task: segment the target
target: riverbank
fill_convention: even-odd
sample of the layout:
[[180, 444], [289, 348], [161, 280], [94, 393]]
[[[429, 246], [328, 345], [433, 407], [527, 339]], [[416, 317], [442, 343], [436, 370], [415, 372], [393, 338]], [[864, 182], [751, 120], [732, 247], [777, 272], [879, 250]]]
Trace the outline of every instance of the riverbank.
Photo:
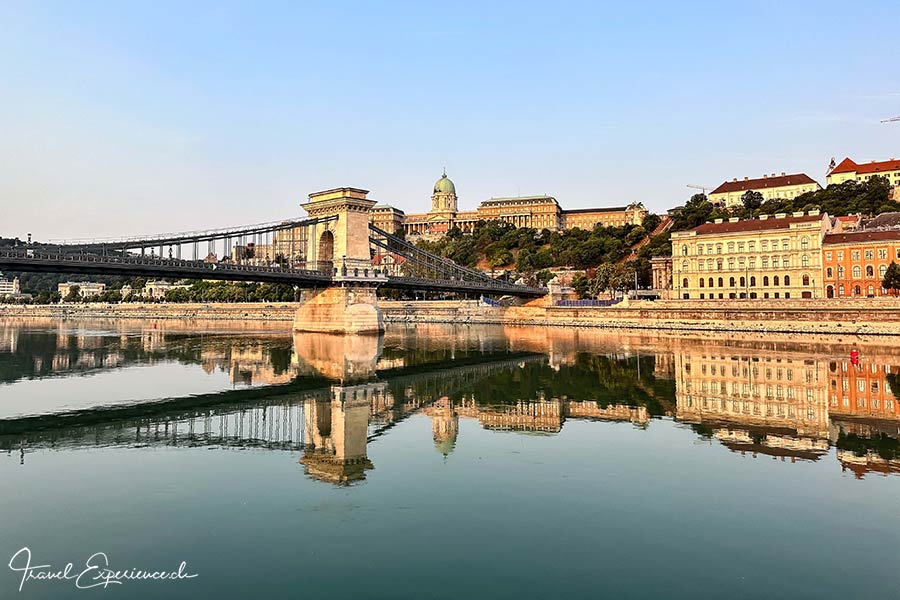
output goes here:
[[[900, 301], [857, 301], [851, 309], [838, 301], [818, 300], [792, 300], [770, 301], [764, 309], [750, 302], [711, 303], [667, 301], [632, 303], [626, 306], [602, 307], [547, 307], [537, 302], [519, 307], [495, 307], [468, 301], [380, 302], [386, 323], [411, 325], [429, 323], [547, 327], [563, 327], [671, 331], [877, 335], [900, 335]], [[125, 319], [226, 323], [236, 328], [290, 330], [297, 303], [158, 304], [114, 304], [0, 305], [0, 318], [50, 318], [60, 320]]]

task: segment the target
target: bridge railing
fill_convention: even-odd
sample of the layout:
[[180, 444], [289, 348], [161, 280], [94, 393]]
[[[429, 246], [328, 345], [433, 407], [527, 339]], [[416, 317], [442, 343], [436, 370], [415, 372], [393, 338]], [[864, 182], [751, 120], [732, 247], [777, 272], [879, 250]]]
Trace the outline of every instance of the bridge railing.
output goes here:
[[332, 276], [331, 270], [303, 269], [287, 266], [250, 265], [227, 262], [209, 262], [179, 259], [170, 259], [141, 256], [99, 255], [86, 253], [56, 252], [49, 252], [29, 249], [27, 250], [0, 250], [0, 258], [13, 259], [25, 261], [50, 261], [77, 264], [113, 264], [169, 267], [199, 269], [205, 269], [210, 271], [223, 270], [231, 272], [264, 273], [291, 273], [322, 277]]

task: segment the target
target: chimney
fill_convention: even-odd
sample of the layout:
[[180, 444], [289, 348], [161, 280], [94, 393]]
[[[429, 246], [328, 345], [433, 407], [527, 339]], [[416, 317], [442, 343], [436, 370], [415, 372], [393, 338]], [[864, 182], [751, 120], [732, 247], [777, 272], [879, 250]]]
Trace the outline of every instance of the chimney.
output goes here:
[[771, 176], [774, 177], [777, 175], [774, 173], [772, 173]]
[[782, 172], [781, 175], [783, 177], [786, 175], [785, 172]]
[[733, 178], [733, 182], [737, 182], [737, 178]]
[[764, 179], [767, 179], [768, 177], [767, 173], [766, 175], [765, 173], [763, 176]]
[[744, 181], [747, 181], [748, 179], [748, 178], [746, 175], [744, 178]]

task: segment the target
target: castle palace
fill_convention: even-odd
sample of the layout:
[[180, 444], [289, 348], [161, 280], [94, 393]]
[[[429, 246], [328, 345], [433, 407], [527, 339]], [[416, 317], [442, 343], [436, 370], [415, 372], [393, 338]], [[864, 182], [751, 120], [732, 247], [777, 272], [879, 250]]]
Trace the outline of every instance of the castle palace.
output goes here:
[[440, 238], [454, 227], [464, 232], [473, 232], [477, 223], [485, 221], [502, 221], [518, 227], [560, 231], [577, 228], [588, 230], [599, 224], [609, 227], [618, 227], [630, 224], [641, 225], [647, 212], [641, 203], [634, 203], [621, 207], [563, 210], [555, 198], [546, 195], [493, 198], [481, 202], [477, 209], [472, 211], [459, 211], [455, 185], [444, 173], [433, 186], [431, 210], [426, 213], [406, 214], [401, 210], [386, 204], [378, 204], [373, 207], [370, 220], [375, 226], [392, 233], [402, 230], [408, 237]]

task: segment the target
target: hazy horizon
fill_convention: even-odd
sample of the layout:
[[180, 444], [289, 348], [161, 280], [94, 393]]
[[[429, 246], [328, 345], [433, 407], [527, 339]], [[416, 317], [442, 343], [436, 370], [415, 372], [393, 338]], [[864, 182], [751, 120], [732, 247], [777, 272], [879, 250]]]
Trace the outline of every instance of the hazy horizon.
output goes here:
[[848, 156], [859, 162], [900, 156], [900, 123], [882, 124], [879, 119], [900, 115], [900, 78], [887, 59], [900, 55], [895, 3], [873, 2], [856, 7], [831, 2], [726, 4], [470, 3], [337, 3], [305, 4], [269, 2], [262, 6], [234, 2], [129, 4], [8, 2], [0, 6], [0, 66], [5, 77], [0, 87], [1, 237], [91, 237], [199, 229], [276, 220], [302, 215], [299, 205], [313, 191], [341, 186], [368, 188], [371, 198], [414, 213], [428, 211], [432, 185], [444, 168], [456, 185], [461, 209], [472, 209], [488, 197], [549, 194], [565, 208], [620, 205], [638, 201], [657, 213], [682, 203], [694, 192], [687, 184], [714, 186], [728, 179], [803, 171], [824, 185], [828, 160]]

